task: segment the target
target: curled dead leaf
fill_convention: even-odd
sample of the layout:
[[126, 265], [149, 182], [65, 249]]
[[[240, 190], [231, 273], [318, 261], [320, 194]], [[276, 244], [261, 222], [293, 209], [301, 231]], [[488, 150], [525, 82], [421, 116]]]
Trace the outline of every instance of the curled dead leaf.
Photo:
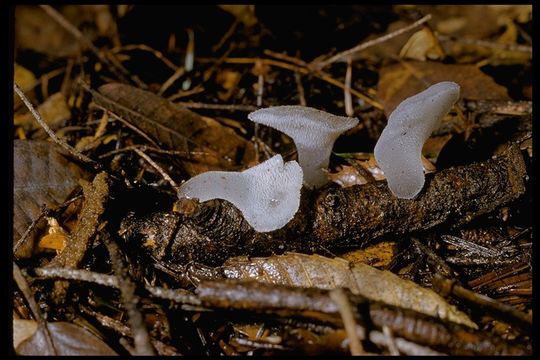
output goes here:
[[56, 355], [116, 355], [118, 354], [104, 342], [87, 330], [79, 326], [66, 322], [53, 322], [47, 324], [48, 329], [53, 343], [54, 349], [51, 349], [47, 344], [43, 330], [38, 328], [33, 335], [20, 343], [16, 348], [17, 355], [55, 355], [54, 350], [56, 350]]
[[[59, 129], [64, 123], [67, 120], [72, 116], [64, 95], [59, 92], [52, 95], [43, 103], [38, 106], [38, 111], [44, 120], [49, 126], [53, 130]], [[15, 126], [22, 126], [30, 130], [40, 129], [40, 127], [31, 113], [28, 112], [23, 115], [14, 117], [14, 122]]]
[[413, 34], [401, 50], [399, 56], [402, 58], [407, 58], [421, 61], [442, 59], [445, 55], [444, 51], [435, 35], [428, 27], [424, 27], [423, 29]]
[[19, 344], [33, 336], [37, 329], [37, 322], [34, 320], [17, 319], [13, 319], [13, 347], [16, 348], [20, 345]]
[[364, 296], [369, 299], [412, 310], [474, 328], [478, 327], [469, 317], [432, 290], [420, 286], [411, 281], [402, 279], [389, 271], [382, 271], [363, 263], [357, 263], [353, 264], [341, 258], [330, 258], [317, 255], [309, 255], [297, 253], [287, 253], [284, 255], [256, 258], [239, 257], [228, 259], [220, 269], [224, 277], [232, 279], [247, 280], [254, 280], [269, 283], [305, 287], [315, 287], [325, 289], [332, 289], [342, 287], [348, 288], [354, 293]]

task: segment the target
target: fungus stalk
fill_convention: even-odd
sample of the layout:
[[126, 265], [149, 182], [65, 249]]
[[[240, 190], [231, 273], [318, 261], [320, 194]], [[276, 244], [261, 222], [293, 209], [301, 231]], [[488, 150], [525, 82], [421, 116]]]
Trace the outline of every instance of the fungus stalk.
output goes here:
[[286, 134], [292, 138], [296, 146], [298, 154], [298, 162], [304, 172], [304, 182], [308, 187], [317, 188], [329, 182], [325, 172], [329, 164], [329, 160], [335, 140], [344, 132], [352, 128], [358, 124], [358, 119], [333, 115], [313, 108], [300, 106], [277, 106], [258, 110], [249, 114], [248, 117], [251, 121], [269, 126]]

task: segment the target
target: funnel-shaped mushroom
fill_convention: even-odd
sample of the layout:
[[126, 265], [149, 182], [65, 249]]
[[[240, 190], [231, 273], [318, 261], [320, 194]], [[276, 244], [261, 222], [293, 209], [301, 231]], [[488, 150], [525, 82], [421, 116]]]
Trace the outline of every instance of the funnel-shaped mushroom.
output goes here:
[[392, 112], [384, 129], [374, 149], [374, 156], [379, 166], [384, 173], [391, 191], [399, 198], [412, 199], [421, 191], [425, 180], [421, 158], [421, 153], [423, 145], [433, 131], [439, 126], [442, 119], [460, 97], [460, 86], [453, 82], [440, 82], [430, 87], [424, 91], [405, 100]]
[[327, 169], [333, 144], [340, 134], [352, 128], [358, 124], [358, 119], [333, 115], [313, 108], [300, 106], [277, 106], [254, 111], [247, 116], [251, 121], [269, 126], [286, 134], [292, 138], [296, 146], [298, 154], [298, 161], [304, 173], [304, 183], [310, 187], [319, 187], [329, 182], [323, 169]]
[[266, 232], [278, 229], [287, 224], [298, 210], [300, 201], [300, 192], [302, 185], [302, 169], [296, 161], [284, 163], [281, 155], [277, 155], [260, 164], [242, 172], [211, 171], [197, 175], [181, 185], [178, 191], [178, 197], [198, 198], [200, 202], [218, 198], [229, 201], [239, 209], [248, 223], [258, 232]]

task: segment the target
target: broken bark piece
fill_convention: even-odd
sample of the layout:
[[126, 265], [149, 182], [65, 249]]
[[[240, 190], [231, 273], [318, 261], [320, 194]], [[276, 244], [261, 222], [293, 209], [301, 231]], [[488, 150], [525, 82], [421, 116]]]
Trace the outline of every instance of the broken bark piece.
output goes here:
[[[92, 183], [82, 182], [83, 192], [85, 198], [76, 229], [69, 236], [66, 246], [46, 267], [62, 267], [74, 269], [78, 267], [84, 256], [91, 240], [95, 235], [98, 229], [99, 221], [105, 210], [106, 201], [108, 200], [110, 183], [109, 176], [104, 171], [96, 175]], [[69, 283], [65, 281], [58, 281], [55, 285], [55, 299], [59, 300], [63, 298]]]
[[285, 227], [269, 233], [256, 233], [243, 218], [239, 210], [226, 201], [214, 200], [200, 204], [187, 214], [167, 213], [154, 213], [142, 218], [128, 217], [122, 223], [121, 232], [125, 239], [148, 251], [151, 257], [162, 265], [175, 267], [193, 261], [215, 266], [220, 265], [228, 258], [241, 255], [264, 256], [290, 251], [303, 252], [320, 252], [324, 249], [331, 250], [349, 247], [360, 247], [377, 238], [385, 236], [398, 236], [444, 224], [457, 226], [468, 222], [518, 198], [525, 193], [524, 178], [526, 171], [522, 155], [516, 146], [512, 146], [501, 156], [484, 162], [447, 169], [427, 177], [425, 187], [415, 200], [397, 199], [390, 191], [384, 181], [340, 189], [330, 188], [320, 191], [303, 191], [299, 210]]
[[[355, 295], [344, 289], [350, 303], [357, 309], [359, 323], [369, 328], [382, 329], [385, 325], [397, 336], [451, 355], [486, 355], [503, 354], [523, 355], [532, 353], [530, 348], [509, 342], [483, 331], [476, 331], [461, 325], [444, 323], [438, 319], [414, 311], [370, 301], [358, 295]], [[310, 288], [298, 288], [287, 286], [247, 281], [242, 282], [227, 280], [204, 281], [197, 287], [196, 292], [204, 307], [231, 310], [239, 310], [276, 315], [290, 318], [294, 316], [324, 321], [335, 326], [342, 326], [338, 305], [329, 297], [329, 290]]]

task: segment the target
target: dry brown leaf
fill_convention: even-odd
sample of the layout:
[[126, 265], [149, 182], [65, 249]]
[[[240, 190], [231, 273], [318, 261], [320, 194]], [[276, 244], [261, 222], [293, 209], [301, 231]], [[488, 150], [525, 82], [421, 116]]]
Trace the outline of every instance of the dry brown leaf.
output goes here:
[[[14, 243], [16, 243], [25, 232], [30, 224], [41, 212], [41, 205], [53, 207], [58, 205], [65, 201], [67, 196], [78, 186], [78, 180], [87, 176], [87, 173], [63, 156], [64, 152], [54, 143], [45, 141], [25, 140], [14, 140], [14, 215], [13, 222], [14, 232]], [[30, 257], [36, 240], [35, 236], [31, 236], [18, 250], [15, 256], [22, 257]]]
[[504, 5], [487, 5], [489, 9], [493, 11], [500, 17], [504, 19], [512, 20], [516, 21], [520, 23], [525, 23], [532, 20], [532, 6], [527, 4], [519, 5], [512, 5], [506, 4]]
[[[531, 62], [531, 54], [523, 51], [511, 51], [483, 46], [476, 44], [474, 40], [491, 41], [495, 37], [499, 35], [502, 28], [506, 26], [507, 30], [512, 33], [515, 21], [522, 23], [530, 21], [532, 17], [532, 5], [473, 5], [469, 6], [453, 5], [423, 5], [417, 7], [421, 12], [433, 14], [433, 18], [430, 22], [434, 30], [444, 36], [453, 36], [458, 41], [443, 41], [442, 45], [446, 53], [452, 57], [459, 63], [473, 63], [481, 61], [489, 61], [491, 65], [510, 64], [525, 64]], [[503, 34], [503, 39], [512, 39], [513, 33]], [[515, 45], [515, 41], [505, 42]]]
[[258, 21], [255, 15], [255, 5], [218, 5], [221, 9], [233, 15], [237, 20], [241, 22], [247, 27], [255, 25]]
[[452, 137], [452, 134], [444, 134], [446, 135], [433, 136], [427, 139], [422, 149], [423, 156], [431, 160], [436, 161], [441, 150]]
[[37, 323], [35, 320], [13, 319], [13, 347], [16, 348], [20, 345], [19, 344], [33, 336], [37, 329]]
[[[45, 102], [38, 106], [38, 110], [44, 121], [48, 124], [51, 129], [56, 130], [63, 126], [65, 121], [71, 117], [71, 112], [64, 96], [62, 93], [58, 92], [50, 96]], [[36, 121], [31, 113], [28, 112], [22, 115], [13, 117], [15, 126], [22, 126], [28, 130], [40, 129], [40, 125]]]
[[[47, 324], [54, 347], [58, 355], [116, 355], [118, 354], [100, 339], [87, 330], [71, 323], [63, 322], [53, 322]], [[54, 355], [54, 351], [46, 343], [44, 332], [39, 328], [31, 337], [19, 344], [16, 348], [17, 355]]]
[[401, 50], [399, 55], [401, 58], [405, 58], [422, 61], [426, 61], [427, 59], [434, 60], [442, 59], [445, 56], [444, 51], [440, 44], [438, 39], [428, 27], [424, 27], [423, 29], [413, 34]]
[[[61, 26], [38, 6], [19, 5], [15, 9], [15, 45], [19, 48], [29, 49], [55, 57], [73, 56], [80, 51], [82, 42], [78, 41], [73, 34]], [[94, 41], [98, 35], [110, 37], [116, 33], [116, 24], [109, 10], [109, 5], [63, 5], [54, 7], [69, 23], [79, 29], [88, 41]]]
[[24, 93], [31, 89], [36, 85], [37, 81], [36, 77], [34, 75], [31, 71], [16, 63], [14, 65], [14, 80]]
[[308, 255], [297, 253], [286, 253], [285, 255], [257, 258], [238, 257], [229, 259], [220, 269], [226, 278], [245, 280], [254, 280], [270, 283], [304, 287], [315, 287], [325, 289], [344, 287], [367, 298], [404, 308], [410, 309], [446, 320], [476, 328], [477, 326], [469, 317], [431, 290], [420, 286], [408, 280], [403, 280], [391, 272], [378, 270], [364, 263], [353, 264], [341, 258], [332, 259], [318, 255]]
[[[31, 49], [37, 52], [57, 57], [69, 56], [77, 53], [80, 49], [80, 44], [71, 33], [68, 32], [42, 10], [37, 6], [28, 6], [17, 6], [15, 9], [15, 45], [19, 48]], [[76, 27], [79, 22], [73, 23]]]
[[490, 77], [481, 71], [475, 66], [471, 65], [466, 65], [446, 64], [434, 62], [427, 62], [409, 61], [384, 67], [381, 70], [381, 75], [378, 86], [378, 95], [384, 106], [384, 110], [387, 116], [391, 113], [398, 104], [407, 98], [422, 91], [429, 85], [444, 81], [452, 81], [458, 83], [461, 88], [461, 98], [481, 100], [508, 100], [510, 99], [506, 88], [498, 84]]
[[369, 153], [369, 158], [367, 161], [363, 161], [360, 163], [365, 169], [369, 171], [376, 181], [377, 180], [384, 180], [385, 178], [384, 174], [380, 168], [379, 167], [374, 157], [373, 153]]
[[[33, 87], [37, 84], [37, 80], [33, 73], [27, 69], [15, 63], [14, 66], [14, 81], [29, 98], [33, 98]], [[22, 101], [18, 96], [14, 96], [14, 108], [17, 109], [22, 105]]]
[[189, 175], [193, 176], [205, 171], [234, 169], [252, 164], [255, 158], [254, 145], [236, 134], [234, 130], [222, 125], [216, 120], [200, 115], [149, 92], [124, 84], [113, 83], [99, 87], [100, 92], [115, 103], [97, 97], [93, 99], [100, 105], [114, 112], [143, 131], [168, 149], [195, 152], [189, 156], [190, 161], [184, 160], [182, 163]]
[[430, 23], [437, 32], [458, 37], [465, 37], [471, 39], [485, 39], [494, 34], [499, 30], [499, 25], [497, 22], [497, 13], [487, 5], [470, 5], [466, 6], [458, 5], [420, 5], [416, 7], [423, 13], [433, 14]]

